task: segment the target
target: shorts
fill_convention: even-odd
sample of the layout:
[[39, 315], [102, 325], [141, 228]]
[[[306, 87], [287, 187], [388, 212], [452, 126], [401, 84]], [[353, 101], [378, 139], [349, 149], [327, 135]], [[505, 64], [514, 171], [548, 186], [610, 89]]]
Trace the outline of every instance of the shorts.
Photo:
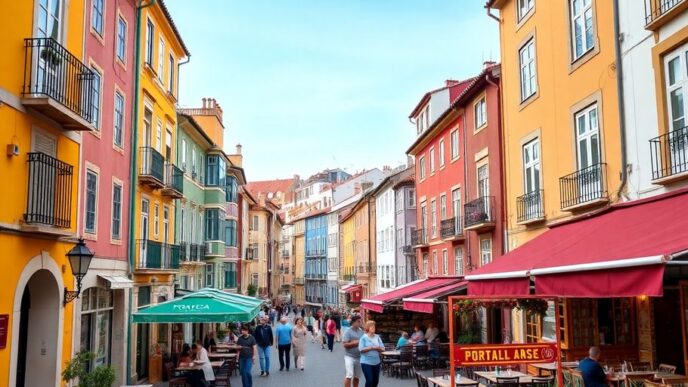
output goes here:
[[345, 378], [350, 379], [354, 378], [359, 379], [362, 373], [361, 367], [361, 363], [360, 358], [354, 358], [349, 356], [345, 356]]

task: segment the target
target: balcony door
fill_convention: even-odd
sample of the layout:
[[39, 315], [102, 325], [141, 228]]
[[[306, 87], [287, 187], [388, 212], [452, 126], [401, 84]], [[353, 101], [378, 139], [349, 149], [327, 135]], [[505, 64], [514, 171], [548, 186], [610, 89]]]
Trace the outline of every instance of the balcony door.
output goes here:
[[[663, 155], [667, 155], [671, 158], [666, 162], [671, 164], [671, 173], [675, 174], [688, 171], [688, 128], [686, 128], [686, 115], [685, 113], [688, 108], [685, 94], [688, 87], [688, 65], [686, 57], [688, 54], [688, 45], [684, 45], [673, 53], [665, 58], [666, 90], [667, 93], [669, 120], [671, 124], [666, 146], [670, 149], [664, 150]], [[669, 168], [667, 164], [664, 168]]]
[[[34, 64], [33, 68], [37, 70], [32, 76], [36, 78], [32, 80], [37, 89], [33, 92], [45, 93], [53, 95], [56, 90], [46, 90], [46, 88], [55, 88], [63, 84], [60, 82], [56, 82], [57, 76], [63, 67], [60, 57], [64, 55], [58, 47], [53, 47], [46, 42], [42, 42], [37, 49], [32, 50], [33, 55], [32, 60]], [[34, 38], [51, 38], [60, 44], [62, 43], [63, 33], [62, 23], [64, 10], [64, 0], [36, 0], [35, 19], [34, 23], [33, 34]]]
[[[39, 209], [39, 214], [44, 220], [49, 219], [54, 219], [56, 216], [57, 186], [57, 182], [59, 178], [57, 170], [51, 163], [43, 162], [31, 166], [33, 175], [40, 178], [29, 178], [28, 203], [33, 204], [33, 207]], [[32, 131], [32, 137], [31, 152], [38, 153], [42, 153], [57, 160], [57, 138], [51, 134], [35, 128]]]
[[598, 118], [598, 109], [597, 104], [593, 104], [577, 113], [575, 116], [575, 125], [577, 144], [578, 196], [584, 201], [592, 200], [598, 198], [602, 191], [601, 171], [598, 166], [601, 161], [599, 137]]
[[477, 179], [478, 199], [482, 199], [482, 211], [486, 219], [491, 218], [490, 210], [489, 189], [489, 180], [488, 163], [478, 166], [477, 171]]
[[141, 241], [140, 245], [139, 266], [143, 268], [147, 267], [146, 266], [147, 254], [147, 247], [149, 232], [149, 201], [146, 199], [142, 199], [141, 204]]
[[540, 202], [541, 198], [539, 197], [540, 183], [540, 174], [539, 141], [538, 139], [534, 139], [523, 146], [524, 190], [524, 194], [526, 198], [524, 205], [525, 205], [525, 212], [528, 216], [529, 220], [533, 216], [539, 214]]
[[461, 210], [461, 192], [459, 188], [452, 190], [452, 214], [454, 218], [454, 234], [458, 236], [461, 232], [462, 226], [462, 222], [460, 218]]

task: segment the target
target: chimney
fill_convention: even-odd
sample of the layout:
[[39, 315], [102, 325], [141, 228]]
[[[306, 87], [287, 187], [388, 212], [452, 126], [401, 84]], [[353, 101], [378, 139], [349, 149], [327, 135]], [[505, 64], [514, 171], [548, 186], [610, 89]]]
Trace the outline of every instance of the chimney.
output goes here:
[[459, 82], [458, 80], [448, 79], [446, 80], [445, 81], [445, 86], [448, 87], [453, 86], [458, 84]]
[[236, 153], [237, 155], [241, 155], [242, 153], [242, 146], [239, 142], [239, 144], [236, 144], [235, 149], [236, 149]]
[[496, 62], [494, 61], [485, 61], [483, 64], [483, 70], [484, 70], [496, 64]]
[[202, 98], [202, 108], [205, 109], [206, 107], [206, 98]]

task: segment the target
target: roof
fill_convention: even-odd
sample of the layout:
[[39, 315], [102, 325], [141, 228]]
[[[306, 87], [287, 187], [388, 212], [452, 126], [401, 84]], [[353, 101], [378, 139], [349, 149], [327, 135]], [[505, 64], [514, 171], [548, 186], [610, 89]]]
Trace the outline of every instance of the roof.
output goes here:
[[[471, 80], [473, 78], [468, 78], [470, 79], [460, 81], [454, 80], [447, 80], [445, 86], [431, 90], [425, 93], [421, 99], [410, 113], [408, 118], [412, 118], [416, 116], [421, 108], [429, 101], [432, 94], [454, 87], [461, 85], [461, 84]], [[451, 82], [451, 84], [447, 83]]]
[[273, 180], [268, 180], [248, 182], [245, 188], [255, 194], [273, 192], [271, 193], [282, 192], [286, 192], [290, 189], [294, 182], [294, 179], [277, 179]]
[[177, 109], [178, 116], [182, 117], [190, 123], [192, 127], [194, 127], [197, 131], [208, 143], [210, 147], [218, 147], [213, 141], [202, 128], [200, 124], [197, 122], [193, 116], [184, 113]]
[[431, 137], [435, 135], [438, 128], [443, 128], [444, 120], [454, 111], [460, 106], [466, 103], [468, 99], [472, 97], [477, 92], [482, 90], [482, 86], [486, 83], [486, 76], [501, 71], [501, 64], [496, 64], [487, 66], [482, 70], [480, 74], [473, 78], [469, 85], [462, 91], [450, 105], [448, 109], [439, 116], [414, 142], [406, 151], [407, 154], [414, 154], [414, 149]]
[[181, 36], [171, 15], [168, 9], [163, 0], [157, 0], [161, 8], [170, 25], [186, 56], [190, 57], [191, 55]]
[[411, 165], [399, 171], [388, 176], [379, 184], [371, 191], [371, 195], [375, 196], [384, 188], [391, 184], [393, 189], [394, 188], [403, 181], [409, 180], [413, 181], [415, 166]]

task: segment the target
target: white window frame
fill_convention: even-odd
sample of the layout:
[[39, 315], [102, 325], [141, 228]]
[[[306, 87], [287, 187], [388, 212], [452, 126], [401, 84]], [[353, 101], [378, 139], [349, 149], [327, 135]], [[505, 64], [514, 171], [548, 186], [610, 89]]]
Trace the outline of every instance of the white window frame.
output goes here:
[[122, 15], [118, 15], [117, 21], [116, 32], [116, 38], [115, 51], [116, 57], [121, 63], [126, 64], [126, 59], [127, 47], [126, 43], [128, 31], [128, 24]]
[[[581, 170], [602, 162], [601, 147], [601, 138], [599, 126], [599, 108], [596, 102], [575, 113], [574, 118], [574, 127], [576, 138], [577, 170]], [[582, 140], [586, 142], [588, 154], [588, 162], [584, 165], [580, 152]], [[584, 119], [586, 123], [587, 129], [584, 133], [580, 133], [581, 129], [579, 123], [580, 118]], [[596, 139], [597, 145], [593, 147], [592, 143], [592, 139]], [[595, 113], [595, 118], [591, 118], [593, 110]], [[596, 155], [597, 161], [593, 160]]]
[[[592, 5], [593, 0], [569, 0], [571, 44], [572, 46], [573, 61], [575, 61], [594, 49], [595, 45], [594, 9]], [[580, 22], [581, 32], [580, 40], [581, 46], [579, 52], [578, 45], [578, 37], [576, 34], [576, 27]], [[588, 27], [592, 30], [590, 36], [590, 41], [588, 41], [588, 35], [586, 31]], [[578, 2], [583, 6], [575, 10], [574, 3]], [[587, 17], [589, 16], [590, 25], [586, 27]]]
[[155, 202], [153, 208], [153, 221], [154, 225], [153, 229], [154, 233], [154, 238], [158, 238], [159, 234], [159, 203]]
[[[522, 150], [523, 172], [523, 180], [524, 194], [528, 194], [539, 190], [540, 186], [541, 165], [540, 164], [540, 143], [539, 138], [535, 138], [523, 145]], [[530, 180], [533, 184], [527, 184]]]
[[458, 128], [451, 131], [450, 136], [450, 144], [451, 160], [455, 160], [459, 158], [460, 154], [460, 150], [459, 145], [460, 145], [459, 132]]
[[155, 26], [153, 22], [150, 18], [147, 18], [146, 23], [146, 36], [145, 59], [145, 64], [147, 64], [149, 68], [153, 69], [154, 44], [155, 32]]
[[436, 238], [437, 236], [437, 209], [436, 202], [433, 198], [433, 200], [431, 200], [431, 234], [432, 238]]
[[440, 197], [440, 220], [446, 220], [447, 218], [447, 199], [446, 194], [443, 193]]
[[520, 92], [521, 102], [525, 101], [537, 93], [537, 79], [536, 56], [535, 38], [534, 37], [530, 39], [519, 48], [520, 85]]
[[[91, 15], [91, 28], [101, 39], [104, 35], [105, 27], [105, 10], [106, 6], [105, 4], [105, 0], [92, 0]], [[98, 9], [97, 5], [98, 3], [103, 8]], [[99, 19], [99, 26], [96, 24], [98, 23], [97, 18]]]
[[164, 81], [164, 73], [165, 51], [165, 43], [164, 39], [161, 37], [159, 38], [158, 55], [158, 60], [157, 73], [158, 79], [162, 84]]
[[481, 97], [474, 105], [474, 121], [476, 130], [481, 128], [487, 125], [487, 117], [486, 100], [486, 96]]
[[425, 156], [423, 155], [424, 156], [420, 156], [419, 161], [419, 166], [418, 164], [419, 169], [419, 173], [420, 179], [421, 181], [425, 179], [426, 175], [425, 166]]
[[[126, 101], [124, 95], [120, 91], [116, 89], [114, 98], [113, 121], [113, 143], [117, 148], [124, 149], [124, 138], [125, 134], [124, 129], [125, 123], [125, 119]], [[121, 109], [118, 114], [118, 101], [121, 101]], [[117, 136], [119, 130], [119, 143]], [[119, 114], [119, 120], [117, 119]]]
[[517, 15], [519, 23], [521, 21], [527, 16], [531, 13], [534, 7], [535, 0], [518, 0], [516, 5], [517, 7]]
[[445, 166], [445, 145], [444, 140], [443, 138], [439, 140], [438, 147], [439, 148], [438, 153], [439, 163], [439, 167], [442, 168]]
[[416, 206], [416, 193], [414, 188], [409, 188], [407, 192], [408, 192], [407, 202], [407, 206], [410, 208], [415, 208]]
[[[85, 191], [84, 208], [84, 233], [93, 235], [97, 235], [98, 223], [99, 185], [100, 181], [99, 177], [99, 169], [86, 167], [86, 175], [84, 187]], [[88, 196], [88, 181], [89, 175], [93, 175], [95, 178], [95, 187], [93, 209], [93, 216], [94, 216], [92, 228], [88, 228], [88, 207], [89, 201]]]
[[433, 275], [437, 275], [438, 273], [439, 267], [437, 250], [433, 250], [432, 255], [433, 274]]
[[485, 237], [480, 239], [480, 250], [481, 266], [485, 265], [492, 262], [492, 237]]
[[455, 271], [455, 275], [463, 275], [463, 251], [461, 247], [457, 245], [454, 249]]
[[429, 151], [429, 156], [430, 172], [432, 175], [435, 171], [435, 151], [434, 147], [431, 147]]
[[[93, 84], [91, 96], [92, 100], [92, 118], [91, 116], [92, 123], [97, 132], [100, 132], [100, 123], [102, 115], [103, 87], [103, 72], [98, 68], [92, 64], [91, 69], [94, 73], [96, 75], [96, 79], [93, 80]], [[97, 86], [97, 92], [95, 91]]]
[[[123, 184], [119, 181], [113, 181], [112, 190], [111, 211], [112, 215], [111, 222], [111, 240], [121, 241], [122, 237], [122, 210], [124, 197], [124, 193]], [[118, 187], [120, 192], [119, 205], [119, 210], [116, 210], [115, 205], [115, 191]], [[119, 226], [117, 230], [114, 226], [115, 219], [119, 219]]]
[[448, 251], [447, 249], [443, 249], [442, 252], [442, 261], [443, 275], [445, 275], [445, 276], [449, 274], [448, 269]]

